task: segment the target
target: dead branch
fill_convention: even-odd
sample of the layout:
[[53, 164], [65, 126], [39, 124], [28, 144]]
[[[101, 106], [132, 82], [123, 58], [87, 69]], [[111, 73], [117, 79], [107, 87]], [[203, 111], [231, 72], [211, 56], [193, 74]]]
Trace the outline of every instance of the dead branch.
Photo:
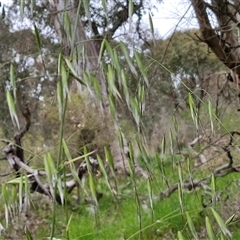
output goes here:
[[[52, 183], [43, 183], [40, 179], [41, 176], [46, 176], [46, 172], [31, 168], [28, 164], [28, 162], [25, 163], [24, 158], [24, 152], [21, 144], [21, 140], [25, 133], [29, 130], [31, 123], [31, 115], [27, 105], [26, 104], [22, 112], [25, 119], [25, 124], [23, 128], [14, 135], [14, 142], [8, 142], [7, 146], [2, 150], [5, 155], [1, 160], [7, 160], [10, 165], [16, 172], [16, 177], [20, 177], [20, 170], [24, 171], [29, 180], [30, 184], [31, 184], [30, 189], [30, 193], [37, 192], [43, 194], [51, 198], [56, 200], [60, 205], [64, 204], [64, 198], [63, 202], [59, 194], [57, 193], [53, 195], [55, 191], [51, 191], [55, 185], [54, 179]], [[85, 174], [91, 171], [95, 173], [98, 167], [98, 161], [90, 157], [89, 158], [89, 164], [92, 169], [88, 169], [86, 161], [82, 162], [77, 170], [78, 177], [81, 180]], [[66, 190], [69, 194], [78, 184], [78, 181], [75, 179], [73, 179], [62, 183], [62, 189], [66, 188]], [[73, 177], [71, 173], [60, 176], [63, 179]], [[91, 155], [94, 151], [90, 153]]]
[[16, 173], [16, 177], [19, 177], [20, 175], [19, 171], [21, 167], [20, 165], [15, 162], [19, 160], [23, 163], [24, 163], [24, 155], [23, 150], [21, 144], [21, 140], [24, 135], [29, 129], [31, 123], [30, 118], [31, 117], [30, 112], [28, 108], [28, 105], [26, 104], [22, 112], [26, 122], [24, 127], [14, 135], [14, 140], [15, 140], [14, 144], [13, 142], [8, 143], [6, 147], [3, 150], [5, 157], [3, 158], [7, 159], [12, 168], [14, 169]]
[[15, 134], [14, 137], [15, 142], [16, 146], [16, 154], [23, 163], [24, 161], [24, 155], [23, 150], [21, 146], [21, 140], [25, 133], [29, 130], [31, 123], [31, 115], [27, 105], [26, 103], [22, 112], [22, 114], [24, 117], [26, 122], [24, 128]]
[[179, 186], [183, 189], [186, 189], [190, 191], [196, 188], [196, 187], [200, 187], [208, 181], [208, 178], [202, 178], [204, 179], [196, 180], [198, 179], [191, 181], [185, 182], [181, 185], [178, 183], [176, 183], [171, 186], [166, 190], [160, 193], [159, 197], [161, 201], [164, 198], [168, 197], [177, 190]]
[[[182, 185], [181, 186], [179, 182], [177, 182], [170, 186], [164, 191], [159, 194], [159, 196], [160, 200], [164, 198], [168, 197], [177, 190], [179, 186], [183, 189], [188, 189], [189, 191], [207, 184], [211, 179], [212, 175], [213, 174], [215, 178], [220, 178], [234, 172], [240, 172], [240, 165], [234, 165], [234, 160], [231, 151], [233, 149], [238, 147], [234, 145], [235, 135], [240, 136], [240, 132], [236, 131], [231, 132], [223, 135], [219, 138], [210, 143], [208, 146], [203, 149], [205, 149], [213, 145], [216, 145], [217, 141], [221, 139], [226, 136], [229, 136], [229, 140], [226, 145], [227, 146], [220, 146], [220, 147], [225, 153], [227, 157], [228, 161], [227, 163], [221, 166], [214, 169], [213, 173], [211, 174], [207, 177], [201, 179], [197, 179], [190, 181], [188, 180], [184, 181]], [[207, 158], [202, 154], [203, 150], [202, 150], [197, 154], [195, 153], [197, 153], [193, 148], [194, 145], [199, 142], [202, 138], [202, 136], [198, 136], [200, 137], [195, 138], [192, 142], [188, 144], [188, 148], [194, 153], [194, 157], [204, 156], [204, 160], [205, 159]]]

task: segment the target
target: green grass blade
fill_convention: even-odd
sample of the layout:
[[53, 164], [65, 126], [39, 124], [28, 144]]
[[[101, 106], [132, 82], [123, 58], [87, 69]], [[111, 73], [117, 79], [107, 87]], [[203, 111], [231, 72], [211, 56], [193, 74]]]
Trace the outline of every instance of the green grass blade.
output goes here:
[[31, 233], [28, 229], [27, 227], [26, 229], [26, 239], [29, 240], [34, 240], [34, 239]]
[[102, 5], [106, 18], [107, 18], [108, 13], [107, 8], [107, 4], [106, 0], [101, 0]]
[[21, 20], [23, 17], [25, 5], [25, 0], [21, 0], [20, 5], [20, 14]]
[[208, 217], [207, 216], [205, 220], [206, 222], [206, 227], [208, 238], [210, 240], [214, 240], [215, 238], [212, 227], [212, 225]]
[[125, 100], [129, 109], [130, 109], [130, 98], [129, 89], [127, 85], [127, 81], [125, 73], [122, 69], [121, 71], [121, 77], [123, 89], [123, 93], [124, 93]]
[[15, 100], [16, 98], [16, 89], [17, 91], [16, 87], [15, 72], [13, 64], [11, 64], [10, 67], [10, 79], [11, 85], [13, 89], [13, 96]]
[[18, 129], [20, 129], [20, 127], [18, 119], [16, 112], [15, 104], [14, 99], [10, 91], [7, 91], [6, 94], [7, 101], [10, 114], [12, 122], [17, 125]]
[[72, 159], [69, 149], [65, 140], [66, 139], [62, 139], [62, 144], [64, 151], [65, 154], [68, 160], [68, 161], [72, 160]]
[[221, 231], [224, 235], [225, 236], [231, 238], [232, 236], [231, 232], [228, 229], [222, 218], [220, 216], [213, 208], [211, 208], [213, 215], [215, 219], [218, 224], [218, 225], [221, 230]]
[[213, 121], [214, 117], [214, 113], [212, 103], [209, 99], [208, 103], [208, 107], [209, 115], [210, 119], [211, 131], [214, 132], [214, 125]]
[[35, 5], [35, 1], [37, 0], [31, 0], [31, 14], [33, 17], [33, 10]]
[[197, 233], [195, 229], [194, 225], [192, 221], [192, 219], [189, 214], [189, 212], [186, 212], [187, 222], [192, 235], [195, 240], [199, 239], [198, 238]]
[[63, 104], [63, 90], [62, 83], [60, 80], [57, 84], [57, 93], [58, 107], [60, 120], [61, 120], [63, 112], [64, 112], [63, 109], [64, 111]]
[[225, 223], [226, 225], [230, 224], [233, 220], [235, 218], [236, 214], [233, 214], [232, 216], [227, 219]]
[[98, 58], [98, 63], [100, 63], [104, 55], [106, 48], [106, 39], [104, 38], [101, 44], [100, 50]]
[[134, 118], [136, 124], [138, 128], [138, 131], [140, 126], [141, 112], [139, 107], [139, 103], [136, 97], [132, 98], [130, 100], [131, 111]]
[[98, 100], [101, 101], [102, 101], [102, 96], [100, 87], [98, 79], [92, 74], [90, 76], [93, 83], [93, 86]]
[[20, 182], [19, 180], [19, 211], [20, 213], [23, 209], [23, 189], [24, 183], [22, 174], [19, 178]]
[[[90, 1], [88, 0], [84, 0], [83, 3], [84, 8], [85, 12], [85, 16], [86, 14], [88, 17], [89, 13], [90, 5], [89, 7]], [[89, 20], [90, 20], [90, 19], [89, 18]]]
[[109, 96], [109, 103], [111, 114], [114, 120], [115, 118], [116, 120], [117, 115], [116, 112], [115, 103], [115, 99], [113, 95], [111, 93]]
[[115, 77], [114, 71], [111, 65], [109, 63], [108, 68], [107, 74], [108, 86], [108, 92], [114, 96], [115, 97], [121, 99], [121, 96], [116, 86], [115, 81], [116, 75]]
[[38, 29], [36, 25], [34, 23], [34, 31], [35, 37], [37, 44], [37, 45], [39, 49], [40, 51], [42, 47], [42, 46], [40, 37]]
[[164, 155], [165, 155], [166, 149], [166, 137], [164, 133], [161, 143], [161, 154]]
[[104, 151], [106, 160], [110, 167], [110, 168], [114, 169], [114, 163], [113, 158], [109, 150], [105, 147], [104, 146]]
[[70, 75], [74, 76], [72, 77], [74, 78], [79, 82], [85, 86], [86, 86], [86, 82], [85, 84], [83, 80], [79, 78], [72, 65], [70, 61], [68, 60], [70, 59], [64, 58], [65, 61], [70, 71]]
[[148, 16], [149, 20], [150, 28], [152, 35], [153, 40], [155, 35], [154, 28], [154, 27], [151, 14], [149, 12]]
[[134, 12], [134, 5], [132, 0], [129, 0], [128, 5], [128, 14], [130, 18], [131, 18]]
[[196, 106], [194, 102], [194, 100], [191, 93], [189, 93], [188, 96], [188, 102], [191, 114], [193, 121], [195, 123], [197, 130], [198, 128], [198, 124], [197, 111]]
[[131, 72], [136, 76], [138, 75], [136, 70], [133, 64], [129, 55], [129, 51], [128, 50], [123, 42], [120, 42], [120, 47], [125, 58], [127, 62], [129, 67], [130, 67]]
[[71, 23], [70, 19], [69, 14], [66, 10], [64, 13], [64, 27], [66, 31], [67, 35], [70, 39], [72, 38], [72, 34]]
[[69, 86], [68, 80], [69, 82], [69, 76], [66, 70], [64, 65], [62, 63], [61, 66], [61, 78], [62, 82], [63, 94], [64, 98], [68, 97], [70, 96], [69, 92], [69, 88], [68, 84]]
[[135, 49], [134, 51], [134, 55], [139, 69], [142, 75], [145, 82], [146, 86], [149, 86], [149, 82], [147, 76], [145, 68], [142, 62], [142, 59], [139, 54]]
[[4, 206], [5, 215], [6, 227], [8, 227], [10, 218], [9, 213], [10, 197], [9, 191], [6, 185], [4, 184], [2, 184], [2, 194], [3, 198]]
[[55, 195], [54, 192], [54, 188], [53, 183], [56, 179], [56, 171], [55, 167], [54, 162], [50, 153], [48, 153], [48, 154], [44, 156], [44, 165], [47, 178], [47, 181], [50, 187], [50, 191], [53, 197]]
[[119, 61], [119, 57], [118, 53], [116, 49], [113, 49], [113, 62], [112, 60], [115, 70], [116, 68], [117, 74], [119, 87], [121, 87], [122, 83], [120, 80], [121, 79], [120, 74], [121, 76], [122, 67], [120, 65]]
[[183, 235], [181, 231], [178, 231], [177, 236], [178, 236], [178, 240], [186, 240]]

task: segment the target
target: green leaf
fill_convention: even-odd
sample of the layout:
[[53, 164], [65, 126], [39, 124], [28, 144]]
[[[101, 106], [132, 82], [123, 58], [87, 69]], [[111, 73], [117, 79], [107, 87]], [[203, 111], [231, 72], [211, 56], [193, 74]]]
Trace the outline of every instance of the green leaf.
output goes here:
[[44, 156], [44, 166], [47, 178], [47, 181], [50, 187], [50, 191], [52, 195], [53, 197], [54, 195], [53, 184], [53, 180], [57, 179], [56, 176], [56, 170], [53, 159], [50, 153], [49, 153]]
[[106, 42], [105, 44], [106, 40], [105, 38], [104, 38], [101, 44], [100, 50], [98, 58], [98, 63], [100, 63], [106, 49]]
[[32, 235], [30, 231], [29, 231], [27, 227], [26, 228], [26, 239], [29, 240], [34, 240]]
[[5, 216], [6, 226], [8, 226], [9, 222], [9, 208], [8, 208], [10, 204], [10, 195], [8, 187], [4, 184], [2, 184], [2, 192], [4, 207], [5, 212]]
[[113, 119], [117, 119], [116, 118], [117, 114], [116, 116], [115, 100], [114, 96], [111, 94], [109, 94], [109, 103], [110, 109]]
[[131, 98], [130, 101], [131, 110], [135, 121], [137, 125], [138, 129], [140, 125], [141, 110], [140, 112], [140, 110], [138, 100], [136, 98], [135, 96], [135, 98]]
[[60, 119], [61, 119], [63, 112], [63, 90], [62, 83], [60, 80], [57, 84], [57, 95], [58, 103], [59, 115]]
[[85, 86], [86, 86], [86, 82], [85, 84], [84, 81], [80, 78], [77, 76], [71, 73], [73, 72], [70, 72], [69, 74], [69, 75], [76, 80], [81, 84]]
[[144, 103], [145, 101], [145, 87], [143, 85], [139, 85], [138, 88], [138, 98], [140, 102], [140, 103]]
[[129, 18], [130, 17], [132, 17], [134, 9], [133, 1], [131, 0], [129, 0], [128, 11]]
[[23, 16], [25, 5], [25, 0], [21, 0], [20, 5], [20, 14], [21, 20], [23, 17]]
[[92, 172], [91, 174], [90, 172], [89, 177], [90, 190], [96, 206], [98, 206], [97, 193], [96, 189], [96, 185]]
[[84, 81], [77, 76], [77, 74], [74, 69], [70, 61], [68, 60], [70, 59], [64, 58], [65, 61], [67, 65], [70, 70], [70, 75], [77, 80], [77, 81], [86, 86], [86, 82], [85, 84]]
[[[183, 193], [181, 181], [180, 182], [179, 184], [178, 182], [178, 196], [180, 207], [182, 214], [184, 212], [183, 197]], [[165, 172], [164, 173], [165, 175]], [[166, 176], [165, 177], [166, 179]]]
[[120, 128], [118, 128], [117, 131], [118, 138], [120, 145], [120, 146], [123, 150], [124, 147], [123, 134]]
[[87, 89], [92, 97], [93, 95], [94, 97], [94, 94], [92, 90], [92, 80], [91, 80], [89, 72], [83, 71], [83, 79], [86, 85]]
[[177, 134], [178, 131], [178, 123], [177, 119], [175, 115], [173, 115], [173, 117], [174, 129]]
[[106, 17], [107, 17], [108, 12], [107, 9], [107, 4], [106, 0], [101, 0], [104, 12]]
[[122, 69], [121, 72], [121, 77], [122, 81], [123, 91], [125, 98], [125, 100], [129, 109], [130, 109], [130, 97], [129, 92], [128, 88], [129, 89], [127, 85], [127, 80], [125, 74], [125, 73]]
[[23, 200], [22, 202], [23, 198], [23, 187], [24, 183], [23, 180], [23, 176], [20, 176], [19, 179], [19, 210], [21, 213], [23, 205]]
[[63, 94], [64, 97], [70, 96], [69, 91], [68, 80], [69, 82], [69, 77], [68, 73], [67, 73], [64, 65], [62, 63], [61, 65], [61, 78], [62, 82]]
[[164, 155], [166, 151], [166, 137], [164, 133], [161, 143], [161, 154]]
[[226, 225], [218, 213], [212, 208], [211, 208], [213, 215], [218, 224], [218, 225], [220, 228], [222, 233], [227, 237], [231, 238], [232, 236], [231, 232], [227, 229]]
[[231, 223], [235, 217], [236, 214], [234, 214], [226, 220], [225, 224], [227, 225]]
[[216, 187], [215, 178], [214, 174], [212, 174], [211, 179], [211, 189], [213, 194], [217, 193], [216, 192]]
[[64, 164], [62, 165], [66, 166], [75, 162], [81, 159], [83, 159], [87, 157], [88, 156], [89, 156], [95, 152], [96, 151], [93, 151], [86, 154], [87, 155], [82, 155], [68, 161], [64, 162]]
[[138, 74], [131, 60], [129, 55], [129, 51], [128, 50], [123, 42], [120, 42], [120, 47], [125, 58], [126, 59], [132, 73], [136, 76], [138, 76]]
[[34, 31], [36, 40], [39, 50], [41, 50], [41, 45], [42, 47], [41, 42], [41, 41], [38, 29], [34, 23]]
[[116, 78], [112, 67], [109, 63], [108, 68], [107, 76], [108, 84], [108, 92], [111, 94], [115, 97], [121, 99], [121, 96], [115, 84], [115, 78]]
[[134, 161], [134, 152], [133, 147], [131, 141], [129, 144], [129, 156], [132, 161]]
[[209, 240], [214, 240], [215, 239], [211, 223], [208, 217], [207, 216], [205, 220], [206, 222], [206, 226], [208, 237]]
[[190, 109], [191, 114], [193, 121], [195, 123], [197, 130], [198, 128], [198, 118], [197, 114], [198, 115], [196, 106], [195, 104], [191, 93], [189, 93], [188, 96], [188, 102]]
[[97, 99], [101, 101], [102, 100], [102, 96], [100, 87], [98, 79], [92, 74], [90, 76], [93, 83], [93, 85], [95, 92], [97, 96]]
[[178, 231], [177, 236], [178, 234], [178, 240], [185, 240], [184, 236], [183, 236], [181, 231]]
[[58, 56], [58, 75], [61, 75], [61, 69], [63, 57], [61, 51]]
[[[122, 70], [119, 62], [119, 57], [118, 53], [116, 49], [113, 49], [113, 58], [112, 62], [114, 66], [115, 70], [116, 69], [118, 76], [118, 78], [119, 80], [121, 79], [120, 76]], [[119, 87], [120, 86], [121, 88], [121, 81], [119, 81]]]
[[15, 178], [8, 181], [6, 182], [9, 184], [20, 184], [22, 181], [24, 185], [25, 184], [28, 178], [27, 176], [20, 176], [22, 177]]
[[148, 15], [149, 20], [150, 28], [153, 38], [154, 38], [154, 33], [155, 35], [154, 31], [154, 28], [152, 18], [150, 12]]
[[169, 134], [169, 138], [170, 146], [170, 150], [171, 154], [174, 154], [173, 146], [174, 144], [174, 142], [172, 130], [170, 127]]
[[15, 100], [16, 98], [16, 87], [15, 72], [14, 67], [11, 63], [10, 68], [10, 79], [11, 85], [13, 89], [13, 94]]
[[113, 158], [111, 154], [107, 148], [105, 147], [104, 146], [104, 151], [106, 160], [109, 165], [113, 170], [114, 168], [114, 163]]
[[7, 91], [6, 94], [7, 101], [10, 114], [13, 124], [16, 124], [18, 128], [19, 130], [20, 128], [20, 127], [18, 119], [16, 112], [14, 100], [12, 95], [10, 91]]
[[64, 151], [65, 154], [69, 162], [72, 158], [69, 150], [69, 149], [65, 140], [66, 139], [62, 139], [62, 144]]
[[35, 0], [31, 0], [31, 15], [33, 15], [33, 11], [35, 3]]
[[186, 212], [187, 221], [188, 225], [193, 237], [195, 238], [193, 239], [198, 239], [197, 233], [195, 229], [194, 225], [191, 218], [189, 214], [189, 212]]
[[64, 13], [64, 26], [66, 30], [66, 32], [69, 38], [72, 38], [71, 22], [70, 19], [69, 14], [66, 10]]
[[108, 39], [104, 39], [106, 49], [109, 55], [112, 60], [114, 59], [114, 55], [113, 50], [111, 46], [107, 40]]
[[[83, 2], [85, 13], [88, 17], [89, 14], [89, 0], [84, 0]], [[90, 20], [90, 19], [89, 18], [89, 20]]]
[[149, 86], [149, 82], [147, 77], [145, 68], [142, 62], [141, 58], [139, 54], [135, 49], [134, 51], [134, 55], [139, 69], [144, 79], [146, 85]]

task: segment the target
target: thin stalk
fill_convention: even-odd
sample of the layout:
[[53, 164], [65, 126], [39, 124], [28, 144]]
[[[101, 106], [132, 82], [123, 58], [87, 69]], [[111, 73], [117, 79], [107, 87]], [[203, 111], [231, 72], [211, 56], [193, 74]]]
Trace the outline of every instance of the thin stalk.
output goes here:
[[[61, 162], [62, 150], [63, 134], [64, 122], [66, 110], [67, 103], [68, 101], [68, 97], [66, 96], [65, 95], [63, 107], [63, 111], [61, 115], [61, 121], [59, 133], [59, 143], [58, 147], [57, 164], [56, 168], [57, 170], [57, 177], [59, 174], [60, 164]], [[53, 239], [55, 230], [56, 216], [56, 203], [55, 199], [54, 199], [53, 204], [52, 217], [51, 232], [50, 239]], [[57, 193], [57, 181], [55, 182], [54, 191], [54, 196], [52, 197], [56, 198], [55, 197]]]

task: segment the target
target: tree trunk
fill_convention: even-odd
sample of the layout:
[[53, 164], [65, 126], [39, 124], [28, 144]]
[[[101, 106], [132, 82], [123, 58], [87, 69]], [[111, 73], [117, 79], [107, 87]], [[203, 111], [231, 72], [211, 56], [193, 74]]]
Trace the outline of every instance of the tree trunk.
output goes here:
[[[53, 17], [55, 29], [61, 40], [63, 45], [73, 58], [72, 64], [76, 73], [81, 78], [84, 72], [94, 74], [97, 79], [98, 79], [101, 91], [102, 99], [102, 114], [104, 114], [105, 122], [108, 136], [113, 136], [113, 139], [111, 147], [111, 152], [114, 160], [116, 171], [127, 173], [129, 173], [127, 160], [128, 150], [127, 142], [124, 140], [124, 148], [122, 149], [118, 140], [117, 134], [115, 132], [114, 124], [110, 116], [110, 110], [107, 89], [105, 76], [100, 65], [98, 60], [100, 48], [103, 38], [103, 36], [92, 34], [96, 37], [88, 37], [93, 32], [97, 33], [91, 28], [87, 34], [80, 15], [78, 12], [78, 4], [74, 5], [74, 1], [66, 0], [68, 1], [62, 1], [54, 0], [48, 2], [47, 6]], [[135, 172], [140, 175], [147, 177], [147, 173], [136, 164]], [[70, 21], [70, 31], [68, 28], [66, 20], [64, 22], [64, 14], [68, 13]], [[77, 25], [76, 32], [74, 29]]]
[[[216, 55], [232, 72], [232, 76], [237, 85], [237, 88], [239, 88], [240, 64], [240, 50], [239, 46], [240, 40], [240, 29], [239, 22], [240, 18], [239, 11], [239, 3], [235, 4], [230, 2], [226, 0], [212, 0], [211, 4], [203, 0], [191, 0], [200, 28], [202, 35], [202, 39]], [[212, 18], [216, 18], [218, 26], [214, 26], [210, 20], [209, 9], [215, 17]]]

